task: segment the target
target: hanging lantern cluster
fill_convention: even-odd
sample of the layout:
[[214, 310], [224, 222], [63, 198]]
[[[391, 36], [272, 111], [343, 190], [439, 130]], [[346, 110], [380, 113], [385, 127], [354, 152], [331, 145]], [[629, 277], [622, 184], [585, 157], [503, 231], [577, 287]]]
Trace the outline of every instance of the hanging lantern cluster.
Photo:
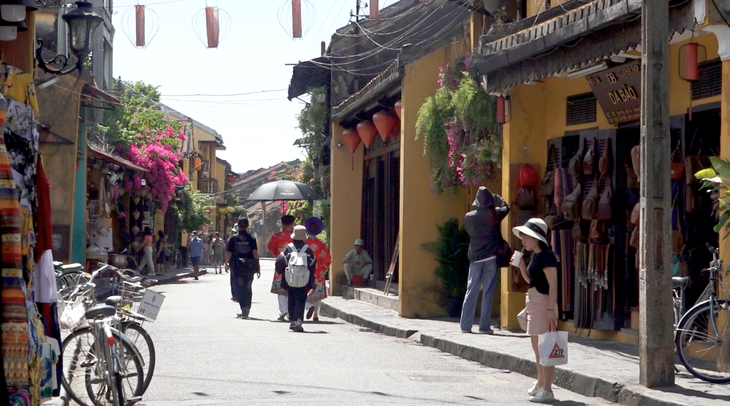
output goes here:
[[[694, 37], [690, 42], [680, 47], [679, 52], [679, 64], [678, 71], [681, 79], [690, 82], [690, 83], [699, 79], [699, 64], [706, 61], [707, 57], [707, 52], [704, 46], [694, 42]], [[691, 122], [692, 119], [692, 90], [690, 85], [690, 96], [688, 117]]]
[[509, 108], [510, 110], [510, 96], [498, 96], [496, 99], [496, 120], [498, 124], [504, 124], [508, 122], [508, 118], [510, 115]]
[[357, 132], [362, 140], [365, 146], [369, 148], [374, 140], [378, 133], [377, 129], [374, 125], [371, 120], [366, 120], [361, 122], [357, 126]]
[[192, 23], [195, 33], [207, 49], [214, 49], [218, 47], [220, 43], [224, 40], [231, 28], [231, 17], [226, 11], [217, 7], [207, 7], [200, 10], [194, 15]]
[[313, 4], [308, 0], [287, 0], [278, 8], [278, 18], [279, 22], [282, 27], [292, 39], [297, 40], [302, 39], [312, 27], [316, 18], [316, 10]]
[[357, 132], [351, 129], [345, 129], [342, 134], [343, 142], [348, 148], [351, 153], [354, 153], [358, 147], [360, 143], [361, 139]]
[[387, 140], [391, 135], [395, 135], [400, 130], [399, 119], [391, 113], [385, 110], [377, 111], [373, 116], [373, 122], [379, 133], [383, 141], [388, 141]]
[[137, 4], [132, 8], [128, 8], [122, 15], [122, 30], [126, 36], [136, 48], [146, 48], [157, 34], [160, 26], [160, 19], [155, 11], [144, 5]]

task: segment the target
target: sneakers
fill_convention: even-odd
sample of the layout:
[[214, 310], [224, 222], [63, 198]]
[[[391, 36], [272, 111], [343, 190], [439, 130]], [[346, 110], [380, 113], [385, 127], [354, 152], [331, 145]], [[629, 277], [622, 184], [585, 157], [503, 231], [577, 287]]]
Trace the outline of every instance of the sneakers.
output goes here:
[[469, 334], [473, 332], [470, 330], [461, 330], [461, 332], [465, 334]]
[[302, 322], [301, 321], [297, 321], [295, 325], [293, 326], [292, 330], [295, 332], [304, 332], [304, 330], [302, 326]]
[[311, 306], [308, 310], [306, 315], [306, 319], [310, 319], [312, 316], [314, 312], [314, 306]]
[[537, 403], [547, 403], [554, 402], [555, 400], [553, 392], [550, 392], [542, 388], [540, 388], [536, 395], [531, 397], [529, 400], [532, 402]]
[[530, 396], [535, 396], [542, 388], [537, 385], [537, 381], [533, 381], [533, 383], [529, 390], [528, 388], [527, 394]]
[[479, 334], [493, 335], [494, 333], [495, 332], [491, 329], [489, 330], [479, 330]]
[[294, 330], [296, 325], [295, 323], [291, 323], [289, 327], [290, 330]]

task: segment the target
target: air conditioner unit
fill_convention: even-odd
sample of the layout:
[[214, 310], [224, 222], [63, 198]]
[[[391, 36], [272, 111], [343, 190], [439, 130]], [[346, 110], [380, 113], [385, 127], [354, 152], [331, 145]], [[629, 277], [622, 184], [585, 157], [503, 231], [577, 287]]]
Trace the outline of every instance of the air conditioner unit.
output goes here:
[[573, 71], [568, 73], [567, 76], [572, 79], [585, 76], [599, 72], [607, 69], [608, 67], [606, 62], [601, 62], [603, 63], [598, 64], [582, 69]]

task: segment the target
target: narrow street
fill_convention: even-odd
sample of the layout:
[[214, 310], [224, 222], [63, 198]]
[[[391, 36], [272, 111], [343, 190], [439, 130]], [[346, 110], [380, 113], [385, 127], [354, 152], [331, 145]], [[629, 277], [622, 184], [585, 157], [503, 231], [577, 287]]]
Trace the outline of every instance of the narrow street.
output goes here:
[[[157, 322], [145, 326], [153, 337], [157, 350], [157, 369], [150, 387], [141, 404], [149, 406], [178, 405], [244, 405], [277, 403], [291, 405], [343, 405], [401, 404], [406, 405], [473, 404], [528, 405], [526, 390], [532, 381], [529, 377], [488, 368], [420, 345], [414, 342], [383, 336], [329, 317], [321, 317], [319, 323], [306, 323], [304, 334], [288, 331], [288, 323], [277, 321], [276, 298], [269, 290], [273, 272], [273, 261], [262, 261], [262, 277], [254, 282], [254, 303], [249, 321], [236, 319], [238, 305], [230, 301], [228, 275], [207, 274], [198, 281], [187, 279], [177, 283], [153, 288], [167, 296]], [[562, 405], [604, 405], [610, 403], [596, 398], [586, 398], [556, 387], [556, 396]]]

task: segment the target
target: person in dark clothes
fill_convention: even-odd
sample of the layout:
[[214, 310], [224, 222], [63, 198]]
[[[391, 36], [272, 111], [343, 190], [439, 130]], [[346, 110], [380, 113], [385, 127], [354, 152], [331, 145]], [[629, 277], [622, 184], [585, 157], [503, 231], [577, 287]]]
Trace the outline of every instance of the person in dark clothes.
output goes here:
[[[290, 323], [290, 329], [296, 332], [303, 332], [302, 321], [304, 317], [304, 313], [307, 294], [314, 286], [316, 262], [312, 249], [306, 246], [306, 228], [303, 226], [295, 226], [292, 235], [292, 243], [286, 246], [276, 259], [275, 268], [277, 273], [282, 274], [282, 280], [281, 285], [288, 293], [288, 311]], [[297, 252], [302, 252], [306, 254], [306, 262], [309, 273], [308, 281], [304, 287], [291, 287], [287, 281], [286, 272], [291, 255], [296, 255]]]
[[238, 224], [239, 232], [230, 238], [227, 245], [226, 261], [229, 265], [231, 270], [231, 278], [232, 292], [235, 300], [239, 302], [241, 313], [238, 317], [244, 319], [248, 318], [251, 307], [252, 299], [252, 286], [254, 274], [260, 279], [261, 274], [256, 239], [248, 233], [247, 229], [249, 225], [248, 219], [239, 219]]
[[471, 238], [468, 250], [469, 270], [467, 289], [463, 304], [460, 322], [461, 332], [466, 333], [471, 333], [476, 307], [481, 287], [482, 297], [479, 325], [479, 334], [494, 334], [490, 324], [490, 320], [498, 270], [496, 256], [501, 240], [500, 221], [505, 218], [509, 211], [509, 207], [500, 196], [491, 192], [488, 188], [481, 186], [478, 190], [472, 206], [473, 210], [465, 215], [465, 228]]

